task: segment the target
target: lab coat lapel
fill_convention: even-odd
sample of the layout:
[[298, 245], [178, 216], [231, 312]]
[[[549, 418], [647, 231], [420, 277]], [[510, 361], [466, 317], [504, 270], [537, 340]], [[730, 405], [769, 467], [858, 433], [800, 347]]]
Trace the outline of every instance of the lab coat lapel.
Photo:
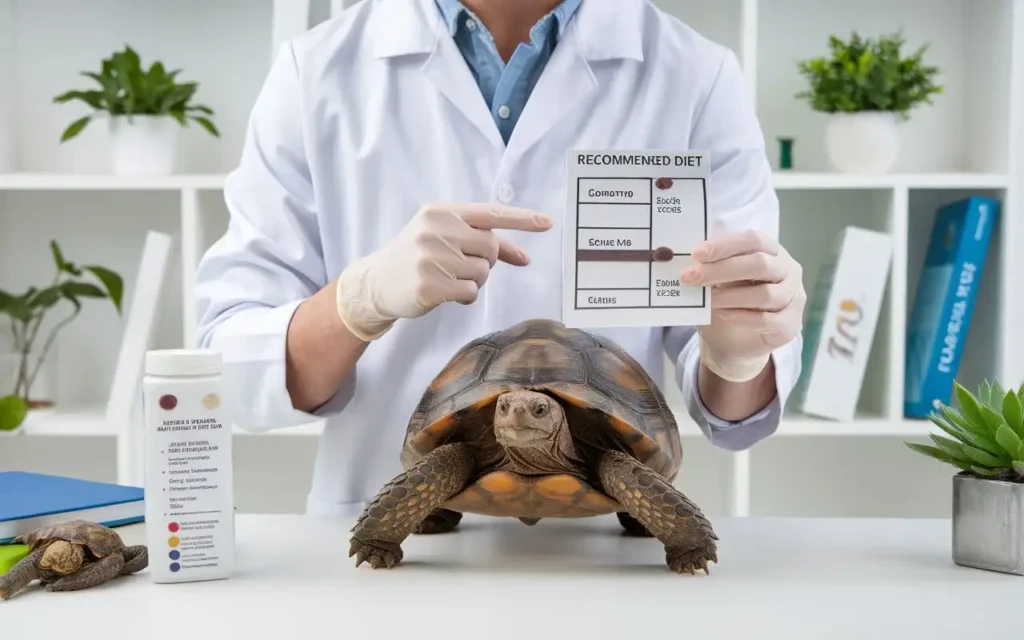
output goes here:
[[441, 33], [432, 52], [424, 64], [422, 69], [427, 78], [485, 137], [493, 145], [504, 148], [504, 142], [467, 64], [453, 39], [446, 33]]
[[575, 23], [571, 23], [563, 39], [555, 48], [532, 92], [510, 138], [508, 151], [510, 155], [521, 155], [541, 139], [565, 117], [594, 95], [599, 85], [581, 49], [573, 27]]
[[509, 155], [521, 155], [545, 136], [568, 115], [575, 114], [577, 118], [584, 113], [583, 106], [596, 95], [601, 85], [590, 66], [590, 62], [628, 59], [643, 63], [641, 16], [645, 0], [584, 0], [561, 37], [531, 94], [509, 141]]
[[492, 145], [503, 148], [504, 142], [469, 68], [455, 42], [445, 28], [443, 20], [434, 0], [375, 0], [369, 28], [373, 34], [373, 51], [376, 58], [387, 59], [420, 54], [425, 57], [420, 69], [426, 78], [446, 99], [456, 109], [477, 128]]

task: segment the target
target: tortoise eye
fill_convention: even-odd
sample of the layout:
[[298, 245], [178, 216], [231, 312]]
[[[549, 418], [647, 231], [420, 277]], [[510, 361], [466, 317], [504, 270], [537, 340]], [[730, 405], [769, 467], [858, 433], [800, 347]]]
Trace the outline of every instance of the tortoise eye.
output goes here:
[[534, 415], [539, 417], [544, 415], [548, 412], [548, 407], [547, 403], [542, 402], [534, 403], [533, 409]]
[[498, 405], [499, 412], [503, 415], [507, 413], [508, 407], [508, 403], [505, 401], [501, 401]]

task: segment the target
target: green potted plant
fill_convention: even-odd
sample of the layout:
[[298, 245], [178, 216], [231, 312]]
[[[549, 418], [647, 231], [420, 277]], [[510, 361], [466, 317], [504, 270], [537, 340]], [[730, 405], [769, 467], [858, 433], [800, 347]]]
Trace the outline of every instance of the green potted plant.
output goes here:
[[932, 97], [943, 92], [944, 87], [935, 83], [938, 68], [924, 64], [924, 57], [929, 45], [924, 45], [905, 57], [902, 50], [905, 40], [900, 32], [873, 38], [864, 38], [855, 31], [847, 42], [832, 34], [829, 39], [830, 56], [799, 60], [797, 68], [810, 86], [796, 94], [797, 98], [806, 100], [814, 111], [828, 114], [826, 133], [826, 149], [833, 167], [842, 172], [878, 174], [888, 172], [898, 160], [900, 149], [899, 125], [909, 119], [912, 110], [924, 104], [932, 104]]
[[[56, 270], [53, 280], [42, 288], [32, 287], [17, 296], [0, 289], [0, 313], [9, 317], [17, 364], [12, 389], [5, 395], [6, 389], [0, 389], [0, 431], [13, 431], [21, 425], [30, 409], [49, 406], [51, 402], [37, 400], [32, 393], [33, 384], [59, 332], [76, 318], [82, 309], [83, 300], [89, 298], [110, 300], [119, 316], [122, 309], [123, 281], [120, 275], [109, 269], [96, 265], [79, 266], [66, 260], [57, 241], [51, 241], [50, 246]], [[49, 330], [45, 340], [41, 340], [40, 330], [47, 314], [63, 302], [69, 306], [69, 312]], [[88, 273], [94, 283], [83, 278]]]
[[954, 562], [960, 565], [1024, 576], [1024, 407], [1024, 383], [1017, 389], [1004, 389], [998, 381], [990, 382], [985, 380], [974, 394], [956, 381], [953, 386], [959, 410], [942, 404], [930, 416], [930, 420], [949, 436], [929, 434], [935, 446], [906, 442], [911, 449], [946, 463], [960, 470], [953, 476], [952, 497], [952, 553]]
[[54, 98], [55, 103], [83, 102], [95, 111], [91, 114], [80, 117], [68, 125], [61, 137], [62, 143], [77, 137], [92, 120], [104, 114], [108, 117], [112, 137], [113, 171], [117, 174], [167, 175], [174, 172], [177, 155], [177, 135], [192, 120], [216, 138], [220, 133], [209, 117], [214, 113], [208, 106], [192, 103], [199, 84], [194, 82], [179, 83], [176, 79], [181, 69], [167, 71], [161, 62], [156, 62], [144, 70], [139, 56], [129, 45], [123, 50], [102, 61], [99, 73], [87, 71], [80, 74], [93, 79], [100, 87], [96, 89], [68, 91]]

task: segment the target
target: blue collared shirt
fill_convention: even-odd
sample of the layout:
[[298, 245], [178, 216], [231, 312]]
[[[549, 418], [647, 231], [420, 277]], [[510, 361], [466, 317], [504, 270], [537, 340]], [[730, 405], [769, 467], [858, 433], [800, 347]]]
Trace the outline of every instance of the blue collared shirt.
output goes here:
[[472, 72], [503, 139], [507, 143], [532, 91], [560, 37], [582, 0], [564, 0], [530, 29], [530, 43], [519, 43], [506, 65], [499, 54], [492, 36], [482, 22], [458, 0], [436, 0], [447, 27]]

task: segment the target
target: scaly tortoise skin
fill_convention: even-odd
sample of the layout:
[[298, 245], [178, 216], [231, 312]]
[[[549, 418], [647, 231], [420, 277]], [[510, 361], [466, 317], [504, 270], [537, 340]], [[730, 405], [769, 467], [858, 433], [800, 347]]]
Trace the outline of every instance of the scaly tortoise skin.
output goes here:
[[473, 340], [457, 352], [432, 382], [411, 417], [400, 458], [404, 471], [385, 485], [360, 516], [352, 530], [349, 555], [376, 568], [396, 566], [404, 556], [400, 545], [409, 535], [452, 531], [465, 513], [517, 518], [530, 526], [547, 517], [577, 518], [615, 513], [626, 533], [657, 538], [665, 547], [667, 565], [676, 572], [708, 571], [708, 561], [717, 562], [716, 534], [701, 510], [672, 484], [681, 466], [682, 450], [677, 424], [660, 390], [635, 359], [610, 340], [548, 320], [530, 320]]
[[0, 600], [6, 600], [19, 592], [36, 579], [49, 591], [73, 591], [91, 587], [117, 577], [137, 572], [148, 566], [147, 548], [143, 545], [126, 546], [119, 535], [113, 529], [93, 522], [73, 520], [37, 529], [14, 539], [14, 543], [29, 545], [29, 555], [22, 559], [6, 574], [0, 577]]

